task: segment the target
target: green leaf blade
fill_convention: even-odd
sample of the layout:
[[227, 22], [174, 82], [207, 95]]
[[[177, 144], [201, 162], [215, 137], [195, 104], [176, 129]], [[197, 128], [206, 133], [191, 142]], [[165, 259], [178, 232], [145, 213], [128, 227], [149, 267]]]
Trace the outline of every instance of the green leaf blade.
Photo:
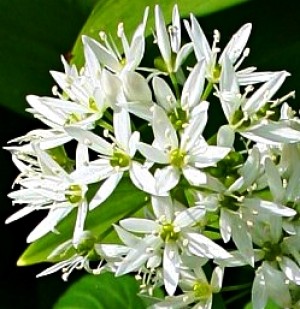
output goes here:
[[116, 278], [110, 273], [106, 273], [98, 276], [88, 275], [83, 277], [69, 288], [55, 304], [53, 309], [75, 309], [79, 308], [92, 309], [118, 308], [119, 309], [142, 309], [146, 308], [142, 300], [137, 295], [139, 288], [137, 281], [132, 276], [124, 276]]
[[238, 4], [248, 1], [249, 0], [208, 0], [196, 1], [174, 0], [166, 1], [148, 0], [144, 1], [134, 0], [130, 1], [122, 0], [108, 0], [106, 1], [99, 1], [89, 17], [77, 39], [72, 52], [72, 63], [76, 64], [80, 68], [83, 64], [83, 51], [81, 39], [81, 35], [86, 35], [99, 40], [99, 32], [104, 31], [116, 38], [117, 27], [120, 22], [124, 22], [125, 31], [130, 37], [139, 23], [141, 23], [145, 8], [149, 5], [150, 11], [146, 32], [146, 36], [149, 35], [154, 27], [154, 6], [159, 3], [164, 13], [167, 24], [171, 21], [172, 9], [175, 4], [178, 4], [181, 13], [181, 17], [185, 17], [192, 13], [198, 16], [203, 16], [229, 7]]

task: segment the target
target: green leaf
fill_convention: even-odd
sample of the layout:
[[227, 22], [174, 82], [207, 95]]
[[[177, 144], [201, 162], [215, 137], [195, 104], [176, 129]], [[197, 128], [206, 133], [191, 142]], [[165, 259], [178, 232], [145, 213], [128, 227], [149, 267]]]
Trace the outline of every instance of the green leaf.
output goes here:
[[139, 23], [142, 21], [143, 14], [146, 6], [150, 6], [150, 11], [146, 33], [146, 36], [150, 34], [153, 28], [154, 22], [154, 18], [153, 9], [155, 4], [159, 4], [164, 12], [166, 23], [170, 22], [173, 6], [177, 3], [180, 10], [181, 17], [188, 16], [191, 11], [197, 16], [201, 16], [224, 9], [233, 5], [245, 2], [248, 0], [206, 0], [198, 1], [176, 0], [163, 1], [161, 0], [144, 0], [146, 1], [134, 0], [130, 1], [124, 0], [107, 0], [98, 2], [83, 28], [77, 40], [72, 52], [73, 57], [71, 61], [79, 67], [83, 66], [83, 55], [81, 39], [81, 35], [87, 35], [96, 39], [98, 39], [99, 31], [104, 31], [109, 34], [114, 38], [116, 37], [118, 23], [124, 22], [126, 33], [130, 37]]
[[[266, 309], [279, 309], [282, 307], [280, 307], [270, 300], [269, 300], [265, 308]], [[243, 308], [246, 309], [253, 309], [252, 303], [250, 302]]]
[[29, 94], [49, 95], [53, 84], [54, 84], [48, 70], [61, 69], [60, 54], [68, 54], [70, 51], [81, 28], [93, 7], [96, 1], [94, 0], [53, 0], [49, 1], [33, 0], [0, 0], [0, 18], [1, 22], [0, 33], [0, 104], [12, 110], [25, 114], [25, 110], [28, 106], [25, 100], [25, 96]]
[[137, 295], [139, 289], [137, 281], [132, 277], [128, 276], [124, 276], [116, 278], [110, 273], [106, 273], [98, 276], [87, 275], [82, 278], [71, 286], [63, 295], [54, 306], [53, 309], [105, 309], [109, 308], [128, 309], [139, 309], [146, 308], [141, 299]]
[[[104, 238], [113, 231], [112, 225], [124, 217], [136, 212], [145, 205], [146, 196], [145, 193], [136, 189], [128, 178], [123, 178], [117, 188], [109, 198], [101, 205], [89, 213], [87, 219], [85, 227], [96, 235]], [[67, 240], [72, 238], [73, 229], [76, 218], [76, 209], [71, 214], [64, 219], [57, 227], [59, 234], [49, 233], [29, 246], [21, 256], [16, 264], [19, 266], [29, 265], [45, 261], [48, 261], [47, 256], [60, 244]]]

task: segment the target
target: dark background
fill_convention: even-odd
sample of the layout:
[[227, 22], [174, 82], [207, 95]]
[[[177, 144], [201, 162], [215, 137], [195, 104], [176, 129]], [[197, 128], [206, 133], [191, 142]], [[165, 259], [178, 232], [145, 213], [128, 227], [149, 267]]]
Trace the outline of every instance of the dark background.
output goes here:
[[[71, 7], [60, 8], [56, 6], [49, 8], [48, 1], [31, 1], [31, 5], [36, 5], [30, 16], [24, 16], [17, 7], [23, 0], [13, 0], [6, 5], [0, 1], [0, 103], [8, 105], [9, 93], [5, 85], [12, 85], [16, 79], [24, 78], [24, 85], [17, 89], [16, 104], [26, 106], [25, 99], [25, 94], [50, 95], [53, 83], [48, 72], [50, 69], [63, 70], [60, 61], [60, 54], [67, 54], [71, 49], [74, 41], [89, 12], [89, 8], [75, 10]], [[250, 55], [246, 61], [247, 64], [257, 66], [259, 70], [286, 70], [292, 73], [285, 85], [282, 94], [294, 89], [300, 91], [300, 33], [299, 8], [296, 1], [270, 1], [263, 0], [249, 2], [200, 19], [202, 27], [208, 38], [212, 37], [214, 28], [221, 32], [221, 42], [227, 42], [231, 35], [243, 24], [247, 22], [253, 22], [253, 31], [248, 45], [251, 49]], [[41, 265], [26, 267], [16, 267], [16, 261], [26, 247], [25, 238], [38, 222], [41, 216], [31, 215], [9, 225], [4, 225], [4, 220], [14, 212], [9, 199], [5, 196], [11, 191], [11, 185], [18, 172], [11, 161], [10, 153], [0, 150], [1, 178], [0, 235], [1, 239], [0, 264], [0, 309], [44, 309], [51, 308], [58, 296], [67, 286], [60, 278], [59, 273], [45, 278], [38, 279], [34, 276], [48, 265]], [[41, 124], [29, 117], [13, 112], [9, 108], [0, 107], [0, 129], [1, 145], [5, 146], [8, 140], [24, 134], [33, 129], [40, 128]], [[43, 59], [42, 54], [27, 47], [24, 51], [24, 60], [31, 56], [32, 60], [28, 65], [21, 59], [10, 58], [6, 52], [8, 44], [16, 44], [16, 49], [22, 49], [22, 44], [17, 43], [19, 37], [21, 42], [26, 29], [33, 32], [33, 36], [40, 36], [42, 40], [50, 36], [53, 40], [49, 47], [52, 51], [51, 57]], [[5, 26], [11, 21], [19, 27], [16, 32], [16, 37], [10, 40], [5, 31]], [[53, 28], [51, 22], [51, 14], [58, 16], [59, 24]], [[36, 83], [26, 83], [26, 77], [35, 74]], [[17, 76], [13, 75], [3, 63], [8, 63], [17, 72]], [[300, 106], [296, 97], [293, 104], [298, 112]], [[75, 280], [79, 275], [71, 274], [71, 280]], [[231, 308], [240, 308], [237, 304], [233, 304]], [[1, 92], [6, 95], [1, 97]]]

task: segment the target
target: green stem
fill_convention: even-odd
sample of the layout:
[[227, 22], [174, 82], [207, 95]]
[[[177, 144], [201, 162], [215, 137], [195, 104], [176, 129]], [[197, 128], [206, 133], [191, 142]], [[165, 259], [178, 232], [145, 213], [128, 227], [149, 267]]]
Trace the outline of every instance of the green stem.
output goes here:
[[248, 290], [244, 291], [242, 291], [242, 292], [232, 297], [225, 301], [226, 306], [232, 303], [241, 298], [250, 293], [250, 291]]
[[104, 111], [104, 115], [111, 123], [113, 121], [113, 117], [111, 113], [106, 109], [105, 113]]
[[104, 120], [103, 119], [99, 119], [97, 122], [97, 125], [113, 133], [114, 132], [113, 127], [112, 125], [108, 123]]
[[223, 287], [221, 291], [222, 292], [235, 291], [239, 290], [246, 289], [252, 286], [252, 283], [247, 283], [245, 284], [244, 284], [232, 286]]
[[203, 94], [201, 98], [202, 101], [205, 101], [207, 99], [211, 92], [213, 88], [213, 84], [215, 84], [211, 82], [207, 82], [209, 83], [207, 84]]
[[173, 73], [170, 73], [170, 78], [172, 83], [175, 90], [175, 92], [177, 99], [180, 99], [180, 93], [177, 80], [176, 77], [177, 76]]

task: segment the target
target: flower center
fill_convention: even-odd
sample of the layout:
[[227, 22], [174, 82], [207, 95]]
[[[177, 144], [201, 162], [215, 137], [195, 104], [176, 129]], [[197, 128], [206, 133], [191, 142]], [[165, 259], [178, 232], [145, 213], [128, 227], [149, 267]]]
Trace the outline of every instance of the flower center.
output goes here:
[[168, 115], [171, 122], [176, 131], [179, 131], [183, 129], [185, 124], [187, 124], [188, 120], [188, 116], [187, 111], [183, 110], [181, 107], [177, 107], [179, 108], [176, 108]]
[[160, 234], [160, 236], [163, 240], [165, 242], [175, 241], [177, 240], [179, 236], [179, 232], [177, 231], [175, 231], [174, 225], [170, 223], [167, 223], [163, 224]]
[[182, 149], [175, 149], [171, 150], [171, 151], [169, 155], [171, 165], [178, 168], [182, 168], [185, 164], [185, 160], [186, 152], [181, 150]]
[[212, 292], [212, 288], [211, 287], [208, 283], [201, 281], [197, 281], [193, 286], [194, 297], [198, 300], [203, 301], [207, 300], [210, 296], [211, 297]]
[[276, 261], [277, 257], [281, 255], [281, 250], [280, 245], [276, 244], [272, 244], [271, 242], [267, 242], [263, 244], [263, 249], [265, 253], [265, 255], [264, 259], [268, 261]]
[[82, 199], [82, 189], [80, 185], [70, 185], [70, 186], [67, 190], [65, 196], [68, 201], [72, 204], [76, 204], [80, 202]]
[[90, 261], [99, 259], [99, 256], [95, 250], [95, 248], [94, 247], [97, 240], [97, 239], [92, 233], [88, 231], [84, 231], [81, 236], [79, 241], [76, 247], [76, 253], [81, 256], [85, 256], [88, 255]]
[[113, 154], [110, 160], [110, 162], [111, 166], [116, 167], [127, 167], [129, 166], [131, 162], [131, 158], [124, 152], [119, 149], [115, 149]]

